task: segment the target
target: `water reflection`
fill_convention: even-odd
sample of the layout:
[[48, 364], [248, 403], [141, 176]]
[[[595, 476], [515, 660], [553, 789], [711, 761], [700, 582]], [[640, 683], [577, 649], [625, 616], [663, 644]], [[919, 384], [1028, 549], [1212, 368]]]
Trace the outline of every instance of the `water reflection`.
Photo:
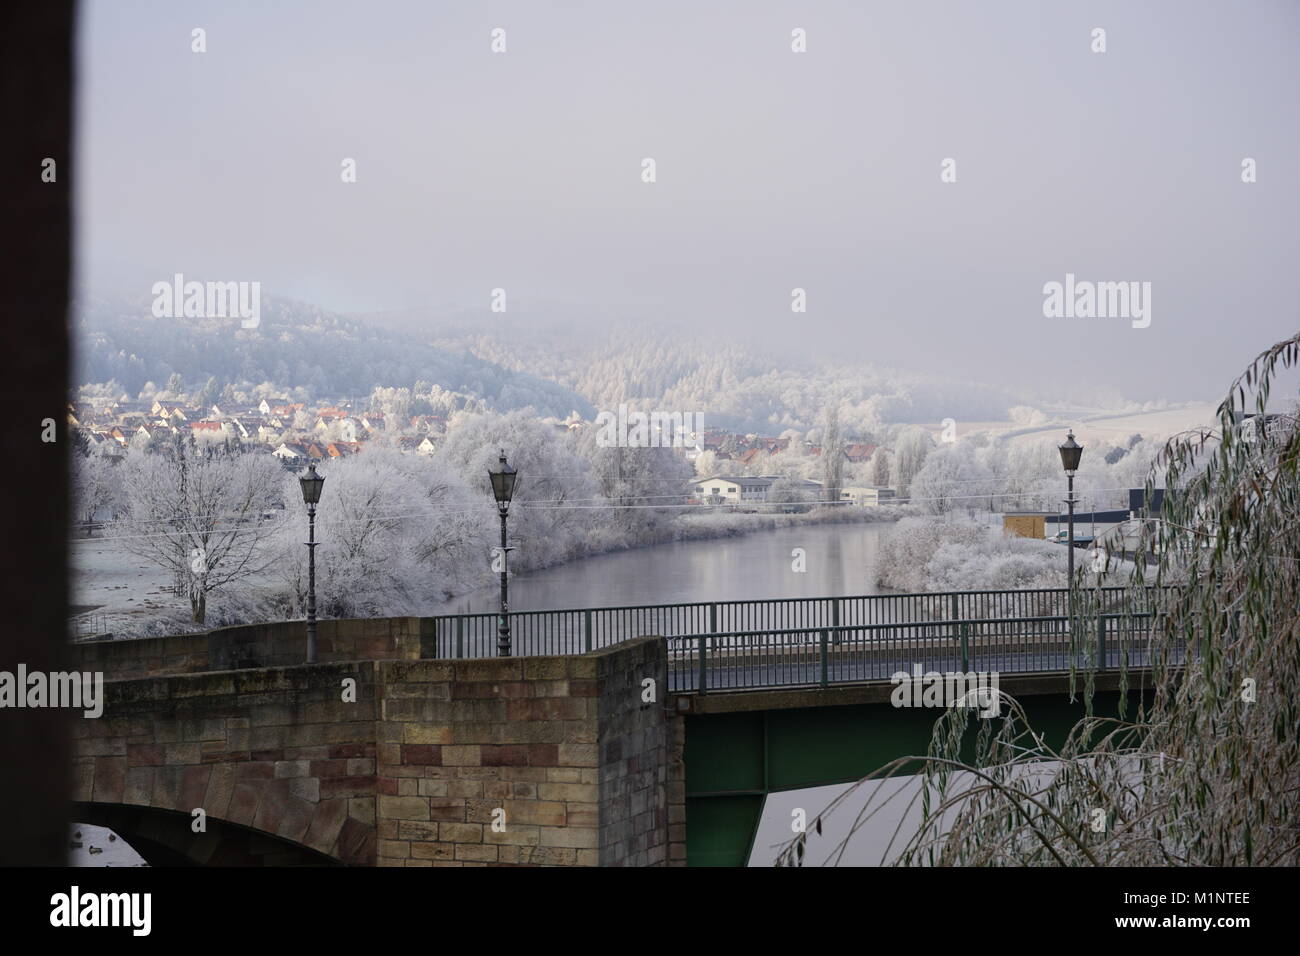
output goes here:
[[[516, 611], [570, 608], [886, 593], [890, 592], [874, 584], [879, 538], [893, 523], [837, 524], [791, 528], [721, 539], [672, 543], [600, 556], [510, 578], [511, 610]], [[442, 614], [496, 611], [499, 599], [496, 587], [487, 587], [445, 602], [430, 613]], [[796, 571], [793, 551], [803, 548], [805, 571]]]

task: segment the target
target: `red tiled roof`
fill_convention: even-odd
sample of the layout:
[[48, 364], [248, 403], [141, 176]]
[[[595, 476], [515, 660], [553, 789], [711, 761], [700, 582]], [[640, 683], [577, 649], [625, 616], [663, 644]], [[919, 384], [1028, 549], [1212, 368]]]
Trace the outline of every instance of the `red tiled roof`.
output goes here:
[[878, 446], [867, 443], [856, 443], [848, 445], [845, 449], [845, 455], [850, 460], [856, 462], [862, 462], [868, 460], [872, 455]]

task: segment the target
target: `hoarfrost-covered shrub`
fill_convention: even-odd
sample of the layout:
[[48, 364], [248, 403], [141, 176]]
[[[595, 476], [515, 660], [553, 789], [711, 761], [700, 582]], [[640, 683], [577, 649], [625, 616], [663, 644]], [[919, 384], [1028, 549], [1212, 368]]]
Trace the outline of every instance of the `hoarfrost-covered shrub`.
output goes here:
[[907, 592], [1064, 587], [1067, 554], [1061, 545], [1008, 535], [999, 528], [961, 518], [912, 517], [903, 519], [889, 532], [882, 537], [876, 574], [879, 584]]

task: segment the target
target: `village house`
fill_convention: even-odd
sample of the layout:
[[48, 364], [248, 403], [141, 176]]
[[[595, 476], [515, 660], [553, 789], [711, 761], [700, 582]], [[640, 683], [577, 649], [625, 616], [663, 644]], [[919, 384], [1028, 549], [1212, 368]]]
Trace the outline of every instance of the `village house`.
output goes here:
[[853, 443], [845, 446], [844, 450], [845, 458], [850, 462], [856, 464], [862, 464], [868, 462], [871, 457], [878, 446], [867, 443]]
[[275, 397], [273, 398], [264, 398], [257, 406], [258, 410], [264, 415], [269, 415], [275, 412], [276, 408], [288, 407], [288, 398]]
[[772, 486], [779, 481], [788, 481], [807, 495], [810, 501], [820, 500], [823, 489], [822, 482], [805, 479], [787, 478], [777, 475], [756, 476], [716, 476], [687, 483], [692, 491], [692, 497], [707, 504], [762, 504], [767, 502]]
[[736, 504], [765, 502], [773, 479], [768, 477], [726, 476], [714, 476], [709, 478], [701, 479], [689, 483], [694, 497], [708, 503], [719, 503]]
[[877, 486], [852, 486], [841, 489], [841, 500], [855, 506], [875, 507], [893, 500], [896, 496], [894, 489]]
[[190, 422], [190, 429], [195, 437], [224, 438], [231, 434], [229, 423], [207, 420]]
[[328, 444], [325, 448], [325, 453], [327, 457], [335, 459], [350, 457], [360, 452], [362, 447], [361, 443], [357, 442], [341, 441], [336, 441]]
[[433, 414], [429, 415], [419, 415], [411, 416], [409, 420], [411, 428], [418, 432], [440, 434], [445, 431], [445, 418], [441, 415]]
[[132, 436], [131, 444], [138, 447], [145, 445], [155, 439], [169, 437], [174, 433], [170, 427], [149, 423], [138, 426]]
[[340, 418], [330, 417], [331, 418], [322, 417], [317, 420], [314, 430], [323, 434], [336, 433], [341, 440], [348, 442], [358, 442], [365, 437], [364, 430], [360, 422], [353, 418], [345, 417]]
[[115, 440], [102, 431], [82, 429], [82, 433], [86, 440], [88, 449], [95, 453], [111, 457], [119, 457], [122, 452], [122, 446]]
[[245, 416], [230, 419], [231, 428], [244, 440], [262, 443], [266, 443], [283, 433], [285, 428], [273, 426], [264, 420], [256, 417]]
[[283, 442], [270, 453], [290, 465], [307, 464], [308, 462], [319, 461], [326, 457], [326, 452], [321, 446], [313, 442]]
[[203, 410], [171, 404], [161, 418], [169, 424], [182, 425], [194, 421], [201, 421], [205, 419]]

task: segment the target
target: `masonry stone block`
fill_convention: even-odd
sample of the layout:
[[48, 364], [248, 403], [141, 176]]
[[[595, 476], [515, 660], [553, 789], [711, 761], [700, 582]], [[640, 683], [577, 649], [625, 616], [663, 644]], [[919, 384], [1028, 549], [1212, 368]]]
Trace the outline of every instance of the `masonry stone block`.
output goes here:
[[[366, 622], [321, 622], [322, 664], [301, 666], [302, 622], [209, 632], [165, 641], [113, 642], [83, 651], [104, 658], [111, 683], [104, 719], [77, 737], [74, 785], [78, 800], [180, 810], [202, 806], [209, 816], [295, 841], [350, 865], [679, 865], [684, 857], [684, 798], [681, 725], [661, 706], [644, 705], [638, 696], [642, 677], [667, 678], [663, 641], [645, 638], [587, 655], [447, 661], [414, 659], [421, 649], [435, 648], [428, 621], [396, 619]], [[359, 702], [342, 703], [338, 689], [344, 675], [358, 679]], [[201, 848], [189, 839], [196, 860], [220, 856], [213, 836]], [[210, 670], [237, 660], [258, 659], [252, 669]], [[498, 807], [506, 812], [505, 832], [491, 830]], [[266, 860], [282, 854], [279, 843], [267, 842]]]

